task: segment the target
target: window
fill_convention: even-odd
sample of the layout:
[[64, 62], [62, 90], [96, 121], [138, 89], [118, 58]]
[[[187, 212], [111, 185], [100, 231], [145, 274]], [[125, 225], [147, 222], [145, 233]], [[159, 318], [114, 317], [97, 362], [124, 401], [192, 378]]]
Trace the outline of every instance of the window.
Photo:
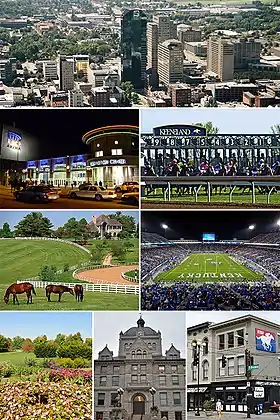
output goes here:
[[95, 419], [98, 420], [103, 420], [103, 412], [96, 412], [95, 415]]
[[118, 155], [122, 155], [123, 153], [122, 149], [112, 149], [111, 152], [112, 155], [114, 156]]
[[234, 332], [231, 332], [227, 334], [228, 342], [228, 348], [233, 348], [234, 346]]
[[140, 366], [140, 371], [141, 373], [145, 373], [146, 371], [146, 365], [142, 364]]
[[221, 359], [218, 361], [219, 365], [219, 371], [218, 376], [225, 376], [225, 368], [222, 367], [222, 361]]
[[192, 380], [195, 381], [197, 380], [197, 366], [192, 365]]
[[161, 418], [165, 417], [166, 419], [167, 420], [168, 420], [168, 412], [162, 411], [161, 414]]
[[95, 157], [103, 157], [103, 151], [96, 151], [95, 153]]
[[111, 393], [111, 404], [109, 405], [114, 406], [115, 406], [116, 402], [117, 404], [118, 398], [117, 400], [118, 396], [118, 393]]
[[140, 374], [140, 383], [145, 383], [147, 379], [146, 376], [146, 374], [142, 374], [141, 376]]
[[143, 351], [143, 359], [145, 359], [147, 355], [146, 351]]
[[101, 366], [101, 373], [105, 374], [106, 372], [107, 374], [107, 366]]
[[244, 356], [240, 356], [238, 357], [237, 358], [237, 371], [238, 375], [245, 375], [245, 358]]
[[180, 392], [173, 392], [173, 399], [174, 405], [180, 405], [181, 403], [181, 396]]
[[132, 359], [135, 359], [135, 351], [132, 351]]
[[209, 345], [208, 338], [205, 338], [203, 341], [202, 350], [203, 348], [203, 355], [207, 355], [209, 351]]
[[160, 405], [162, 406], [166, 406], [168, 405], [167, 398], [167, 392], [161, 392], [159, 393]]
[[141, 358], [142, 356], [142, 351], [141, 350], [137, 350], [137, 358]]
[[175, 410], [175, 420], [182, 420], [182, 412], [181, 411], [177, 412]]
[[235, 374], [234, 363], [234, 358], [229, 358], [227, 359], [228, 371], [228, 375], [231, 376]]
[[225, 338], [224, 334], [222, 334], [218, 336], [218, 346], [219, 350], [224, 350], [225, 346]]
[[106, 376], [100, 376], [100, 386], [106, 386], [107, 378]]
[[156, 343], [153, 343], [152, 346], [153, 350], [156, 350]]
[[101, 406], [105, 405], [105, 393], [98, 393], [97, 400], [97, 405], [100, 405], [98, 406], [103, 405]]
[[138, 370], [138, 365], [132, 365], [132, 370], [133, 372], [137, 372]]
[[159, 378], [159, 385], [162, 386], [166, 385], [166, 376], [164, 375], [160, 375]]
[[176, 364], [175, 366], [171, 366], [171, 369], [172, 373], [177, 373], [178, 371], [178, 367]]
[[132, 375], [131, 378], [131, 382], [133, 383], [137, 383], [138, 381], [138, 376], [136, 375]]
[[159, 372], [161, 373], [165, 373], [165, 366], [159, 366]]
[[177, 375], [172, 375], [172, 385], [179, 385], [179, 376]]
[[119, 386], [119, 376], [112, 376], [112, 386]]
[[209, 371], [209, 365], [208, 361], [204, 361], [202, 365], [203, 380], [204, 379], [208, 379]]
[[119, 366], [113, 366], [113, 374], [119, 374], [120, 368]]
[[244, 331], [243, 329], [241, 330], [237, 330], [237, 346], [243, 346], [244, 344]]

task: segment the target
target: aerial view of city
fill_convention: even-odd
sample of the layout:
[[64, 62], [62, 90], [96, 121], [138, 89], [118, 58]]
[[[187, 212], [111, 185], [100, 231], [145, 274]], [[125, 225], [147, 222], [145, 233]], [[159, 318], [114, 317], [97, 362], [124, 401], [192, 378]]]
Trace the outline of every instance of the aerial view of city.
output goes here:
[[211, 0], [196, 2], [192, 0], [163, 1], [149, 0], [137, 1], [119, 0], [36, 0], [32, 3], [22, 0], [7, 2], [0, 0], [0, 106], [79, 107], [171, 107], [277, 107], [280, 103], [280, 7], [277, 0], [261, 1], [236, 0], [224, 1]]

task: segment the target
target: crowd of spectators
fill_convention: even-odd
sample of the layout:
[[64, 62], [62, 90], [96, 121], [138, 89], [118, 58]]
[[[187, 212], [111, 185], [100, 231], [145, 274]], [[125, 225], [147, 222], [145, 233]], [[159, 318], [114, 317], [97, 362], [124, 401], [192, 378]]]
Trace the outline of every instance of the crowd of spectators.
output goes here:
[[188, 254], [188, 252], [182, 248], [175, 245], [171, 246], [159, 246], [155, 248], [143, 248], [141, 254], [142, 263], [141, 264], [141, 278], [142, 282], [152, 278], [151, 277], [158, 267], [161, 272], [170, 270], [173, 267], [181, 263], [185, 259]]

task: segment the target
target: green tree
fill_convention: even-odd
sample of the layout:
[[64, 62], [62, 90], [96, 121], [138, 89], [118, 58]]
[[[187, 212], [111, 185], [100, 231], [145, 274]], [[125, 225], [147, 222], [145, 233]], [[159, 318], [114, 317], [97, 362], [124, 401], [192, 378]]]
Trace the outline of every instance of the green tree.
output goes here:
[[108, 216], [112, 219], [118, 220], [122, 225], [122, 231], [125, 232], [129, 233], [129, 235], [134, 235], [136, 232], [136, 225], [135, 220], [133, 216], [128, 216], [124, 215], [119, 211], [118, 210], [115, 214], [111, 214]]
[[48, 342], [39, 342], [35, 344], [34, 348], [34, 352], [37, 358], [49, 358], [56, 357], [58, 347], [56, 343], [51, 341], [46, 341]]
[[5, 222], [3, 225], [2, 229], [0, 231], [0, 237], [5, 238], [10, 238], [14, 236], [10, 228], [10, 226], [8, 222]]
[[62, 334], [59, 333], [59, 335], [58, 333], [54, 341], [57, 345], [58, 346], [59, 346], [65, 343], [66, 339], [66, 335]]
[[9, 348], [9, 342], [7, 338], [2, 335], [0, 335], [0, 353], [4, 352], [8, 352]]
[[214, 126], [212, 122], [207, 122], [205, 123], [195, 123], [195, 125], [202, 127], [206, 129], [206, 133], [209, 134], [216, 134], [220, 131], [219, 130], [218, 128]]
[[125, 250], [123, 246], [120, 242], [112, 242], [110, 246], [112, 253], [112, 255], [120, 260], [123, 260], [125, 256], [126, 252], [126, 248]]
[[57, 268], [54, 266], [46, 266], [42, 267], [40, 272], [39, 275], [40, 281], [51, 282], [55, 281], [56, 280]]
[[127, 82], [122, 82], [120, 86], [121, 88], [122, 89], [123, 89], [128, 100], [131, 102], [132, 98], [132, 93], [134, 88], [132, 83], [129, 81], [125, 81]]
[[24, 338], [20, 337], [21, 336], [17, 336], [12, 339], [13, 344], [13, 348], [14, 350], [18, 350], [22, 348], [22, 345], [24, 341]]
[[15, 227], [15, 235], [18, 236], [41, 237], [50, 237], [52, 233], [51, 229], [53, 226], [51, 222], [48, 218], [43, 216], [42, 212], [33, 212], [26, 215]]
[[34, 339], [33, 342], [35, 344], [42, 343], [46, 343], [47, 341], [47, 336], [45, 335], [41, 336], [39, 336]]
[[95, 247], [91, 252], [91, 261], [94, 263], [101, 263], [101, 260], [104, 254], [102, 248], [98, 247]]
[[275, 124], [275, 125], [270, 127], [270, 129], [273, 135], [274, 134], [280, 134], [280, 124]]

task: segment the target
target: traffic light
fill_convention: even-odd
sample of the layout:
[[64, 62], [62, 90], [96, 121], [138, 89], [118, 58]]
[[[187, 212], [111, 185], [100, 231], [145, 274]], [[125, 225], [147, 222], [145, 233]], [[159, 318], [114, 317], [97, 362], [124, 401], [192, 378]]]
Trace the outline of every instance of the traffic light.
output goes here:
[[246, 374], [248, 378], [251, 376], [251, 370], [249, 370], [249, 366], [253, 364], [253, 356], [252, 358], [250, 352], [247, 348], [245, 351], [245, 360], [246, 370]]
[[222, 357], [222, 368], [225, 368], [227, 364], [227, 360], [224, 354]]

